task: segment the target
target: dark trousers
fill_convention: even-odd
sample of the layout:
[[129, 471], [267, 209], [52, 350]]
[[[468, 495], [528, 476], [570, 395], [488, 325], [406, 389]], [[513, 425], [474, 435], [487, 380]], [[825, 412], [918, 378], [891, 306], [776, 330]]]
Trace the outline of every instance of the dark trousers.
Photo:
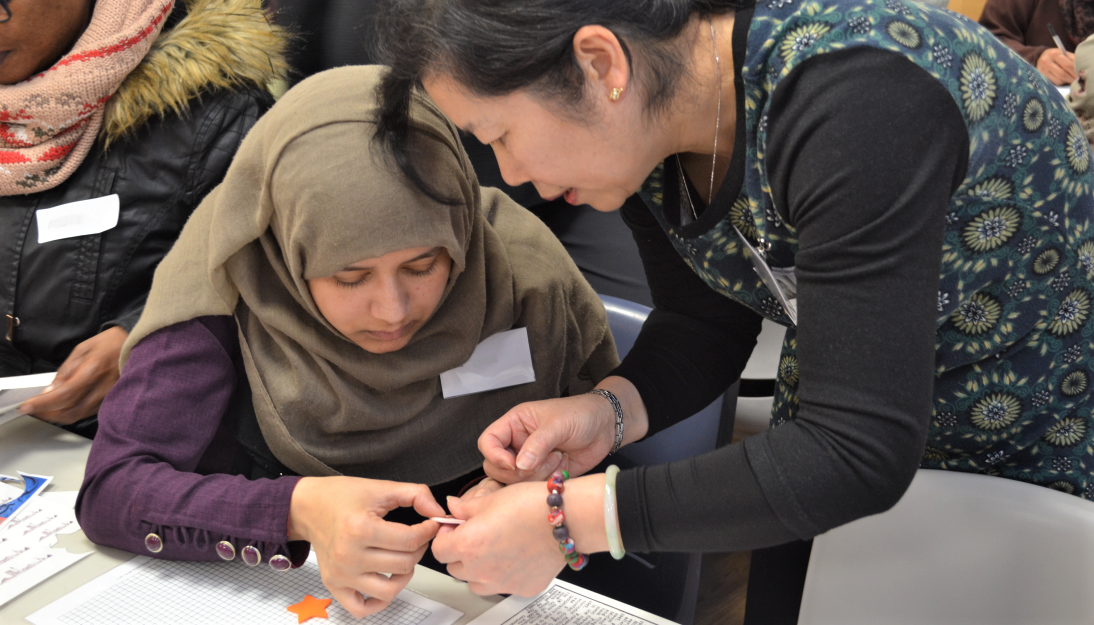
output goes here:
[[754, 550], [751, 559], [744, 620], [744, 625], [797, 625], [804, 584], [812, 546], [812, 540], [794, 542], [768, 548]]

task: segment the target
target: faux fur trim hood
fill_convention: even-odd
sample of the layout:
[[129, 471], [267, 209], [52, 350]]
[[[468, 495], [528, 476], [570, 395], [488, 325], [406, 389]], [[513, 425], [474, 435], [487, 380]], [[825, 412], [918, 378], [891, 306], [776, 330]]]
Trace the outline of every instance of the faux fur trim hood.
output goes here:
[[188, 12], [173, 29], [161, 33], [144, 59], [126, 78], [107, 105], [104, 122], [99, 137], [107, 147], [154, 118], [171, 113], [185, 115], [192, 99], [211, 90], [251, 85], [266, 89], [271, 81], [284, 77], [288, 70], [284, 55], [287, 39], [283, 30], [269, 22], [259, 0], [184, 0]]

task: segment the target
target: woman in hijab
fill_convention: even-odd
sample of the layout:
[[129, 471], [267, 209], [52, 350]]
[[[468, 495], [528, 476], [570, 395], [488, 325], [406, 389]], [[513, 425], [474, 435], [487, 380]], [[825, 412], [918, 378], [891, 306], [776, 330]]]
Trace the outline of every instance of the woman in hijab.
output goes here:
[[[406, 583], [439, 525], [432, 520], [407, 527], [382, 518], [396, 507], [411, 506], [425, 516], [445, 515], [433, 497], [453, 493], [482, 465], [475, 441], [485, 427], [519, 401], [585, 392], [618, 362], [603, 308], [559, 243], [539, 221], [495, 189], [480, 188], [459, 142], [458, 132], [426, 99], [416, 98], [411, 108], [407, 152], [429, 180], [420, 180], [430, 198], [404, 176], [374, 139], [376, 107], [373, 91], [384, 70], [358, 66], [318, 74], [287, 93], [247, 136], [224, 181], [200, 205], [156, 274], [146, 311], [122, 350], [124, 373], [99, 412], [101, 423], [76, 507], [81, 526], [94, 542], [178, 560], [241, 559], [283, 570], [302, 563], [311, 545], [332, 596], [358, 618], [383, 608]], [[536, 381], [458, 397], [443, 397], [439, 374], [465, 364], [482, 340], [513, 328], [526, 328]]]

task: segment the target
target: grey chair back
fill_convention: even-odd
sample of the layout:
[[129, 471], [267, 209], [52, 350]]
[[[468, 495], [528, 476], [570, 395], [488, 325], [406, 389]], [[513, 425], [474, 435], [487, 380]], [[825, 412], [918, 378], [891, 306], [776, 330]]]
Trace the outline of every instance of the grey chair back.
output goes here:
[[[695, 415], [640, 442], [626, 446], [618, 453], [639, 465], [655, 465], [680, 460], [705, 453], [715, 449], [722, 417], [722, 407], [723, 397], [719, 398]], [[625, 357], [632, 347], [651, 309], [645, 306], [610, 296], [601, 295], [608, 317], [609, 325], [615, 339], [620, 358]]]

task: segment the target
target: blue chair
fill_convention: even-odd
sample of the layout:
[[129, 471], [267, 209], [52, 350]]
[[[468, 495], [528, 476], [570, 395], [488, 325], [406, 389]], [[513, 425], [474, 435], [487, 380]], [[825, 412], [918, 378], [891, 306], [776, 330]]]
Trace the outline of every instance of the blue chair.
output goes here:
[[[766, 431], [769, 427], [770, 416], [773, 399], [772, 394], [785, 328], [766, 319], [754, 350], [741, 377], [748, 387], [747, 392], [737, 382], [727, 390], [726, 394], [692, 417], [641, 442], [627, 446], [619, 452], [640, 465], [661, 464], [705, 453], [736, 438], [742, 438]], [[646, 318], [651, 311], [648, 307], [611, 296], [601, 295], [621, 359], [629, 352]]]
[[[723, 414], [723, 397], [719, 398], [697, 414], [640, 442], [623, 447], [618, 454], [631, 463], [642, 466], [666, 463], [687, 458], [714, 450], [718, 444], [720, 435], [727, 440], [732, 431], [735, 388], [731, 388], [726, 414]], [[643, 324], [651, 311], [648, 307], [611, 296], [601, 295], [620, 357], [624, 357], [631, 349]], [[694, 620], [699, 587], [699, 576], [701, 565], [701, 554], [688, 554], [686, 566], [686, 578], [681, 602], [677, 613], [669, 617], [685, 625], [690, 625]], [[678, 583], [679, 567], [671, 567], [673, 571], [664, 575], [676, 578], [665, 584]]]
[[[723, 397], [719, 397], [706, 408], [685, 420], [670, 427], [643, 441], [626, 446], [618, 453], [639, 465], [662, 464], [695, 456], [714, 450], [717, 445], [720, 427], [723, 421]], [[610, 296], [601, 295], [620, 358], [624, 357], [632, 348], [636, 338], [651, 309], [645, 306]]]

